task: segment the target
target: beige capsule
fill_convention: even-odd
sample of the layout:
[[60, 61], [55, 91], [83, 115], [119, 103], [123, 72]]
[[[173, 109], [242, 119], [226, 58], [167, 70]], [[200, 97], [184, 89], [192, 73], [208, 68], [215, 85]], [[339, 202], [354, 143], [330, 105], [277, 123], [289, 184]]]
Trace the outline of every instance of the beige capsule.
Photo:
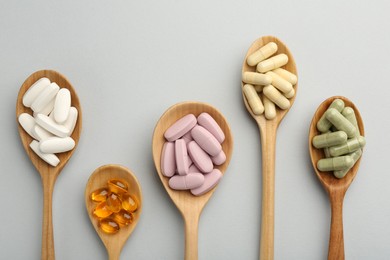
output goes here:
[[255, 90], [259, 93], [262, 92], [262, 91], [264, 87], [265, 86], [260, 85], [256, 85], [254, 86]]
[[244, 72], [242, 75], [242, 81], [245, 83], [255, 85], [266, 85], [271, 84], [272, 80], [272, 78], [268, 75], [263, 74], [255, 72]]
[[261, 73], [264, 73], [268, 71], [273, 70], [277, 68], [281, 67], [287, 64], [288, 62], [288, 56], [285, 54], [279, 54], [261, 62], [257, 65], [257, 71]]
[[256, 115], [261, 115], [264, 111], [264, 107], [258, 94], [254, 88], [253, 85], [247, 84], [245, 84], [243, 88], [243, 91], [245, 96], [248, 103], [251, 108], [252, 112]]
[[296, 84], [298, 80], [296, 75], [282, 68], [278, 68], [272, 71], [277, 74], [283, 78], [288, 81], [293, 85], [295, 85]]
[[288, 99], [279, 92], [274, 86], [270, 85], [263, 87], [263, 92], [265, 96], [266, 96], [280, 108], [284, 110], [284, 109], [288, 109], [290, 107], [290, 103]]
[[260, 62], [266, 59], [275, 53], [278, 49], [278, 47], [276, 43], [272, 42], [270, 42], [259, 49], [250, 55], [247, 59], [247, 64], [250, 66], [254, 66], [258, 64]]
[[272, 77], [272, 85], [285, 94], [290, 92], [293, 88], [291, 83], [281, 77], [277, 74], [271, 71], [269, 71], [265, 74]]
[[295, 93], [294, 87], [289, 93], [284, 94], [285, 97], [289, 99], [293, 97], [294, 97]]
[[263, 96], [263, 100], [265, 113], [265, 117], [270, 120], [275, 118], [276, 116], [276, 109], [275, 104], [264, 95]]

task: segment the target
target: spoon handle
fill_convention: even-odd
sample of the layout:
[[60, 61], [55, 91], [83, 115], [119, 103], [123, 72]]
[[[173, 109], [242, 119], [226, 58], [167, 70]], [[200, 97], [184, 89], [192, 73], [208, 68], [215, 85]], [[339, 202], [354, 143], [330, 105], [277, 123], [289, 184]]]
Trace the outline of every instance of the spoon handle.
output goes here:
[[274, 127], [270, 124], [266, 124], [265, 128], [261, 128], [262, 156], [262, 204], [261, 227], [260, 252], [260, 260], [274, 260], [274, 204], [275, 182], [275, 155], [276, 133], [277, 127]]
[[199, 215], [195, 214], [191, 214], [184, 218], [185, 224], [185, 260], [197, 260], [198, 258], [198, 231]]
[[41, 260], [55, 260], [54, 239], [53, 233], [52, 210], [52, 199], [54, 184], [57, 177], [53, 174], [48, 174], [44, 176], [41, 176], [43, 189], [43, 211], [42, 234], [42, 245]]
[[344, 250], [343, 227], [343, 219], [342, 214], [343, 202], [344, 194], [335, 192], [330, 193], [331, 213], [331, 222], [330, 235], [328, 255], [328, 260], [345, 260]]

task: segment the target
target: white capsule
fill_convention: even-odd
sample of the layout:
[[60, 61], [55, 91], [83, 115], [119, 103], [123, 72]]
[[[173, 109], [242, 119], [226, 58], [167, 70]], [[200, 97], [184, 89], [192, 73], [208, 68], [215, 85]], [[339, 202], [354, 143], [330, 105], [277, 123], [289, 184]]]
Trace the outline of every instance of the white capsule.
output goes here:
[[266, 96], [280, 108], [283, 109], [287, 109], [290, 107], [290, 103], [288, 99], [284, 96], [273, 86], [271, 85], [267, 85], [269, 86], [264, 87], [263, 92], [265, 96]]
[[27, 107], [30, 107], [34, 101], [45, 88], [49, 85], [50, 85], [50, 81], [49, 79], [44, 77], [45, 78], [41, 78], [34, 83], [25, 93], [22, 100], [23, 105]]
[[274, 72], [283, 78], [288, 81], [293, 85], [295, 85], [296, 84], [298, 80], [296, 75], [282, 68], [278, 68], [272, 71]]
[[244, 94], [250, 107], [251, 107], [253, 113], [257, 115], [261, 115], [264, 111], [264, 107], [256, 91], [252, 85], [248, 84], [245, 84], [243, 88]]
[[55, 135], [59, 137], [64, 137], [68, 136], [69, 132], [69, 130], [64, 126], [56, 123], [51, 119], [47, 116], [42, 114], [38, 114], [35, 119], [36, 123], [46, 130]]
[[69, 111], [69, 114], [67, 119], [63, 125], [69, 130], [69, 132], [68, 136], [71, 136], [73, 132], [77, 121], [78, 115], [78, 111], [75, 107], [71, 107]]
[[285, 94], [290, 92], [293, 88], [291, 83], [281, 77], [277, 74], [271, 71], [267, 72], [266, 75], [268, 75], [272, 77], [272, 85]]
[[267, 98], [267, 96], [263, 95], [263, 100], [265, 113], [265, 117], [270, 120], [274, 119], [276, 116], [276, 109], [275, 105], [272, 101]]
[[53, 114], [54, 112], [54, 118], [57, 123], [61, 124], [65, 122], [68, 117], [69, 111], [71, 104], [71, 94], [69, 90], [65, 88], [61, 88], [58, 92], [56, 97], [55, 100]]
[[42, 141], [47, 139], [53, 136], [54, 135], [44, 129], [40, 126], [36, 124], [35, 125], [32, 129], [32, 132], [35, 137], [38, 141]]
[[30, 144], [30, 148], [43, 160], [49, 164], [54, 167], [58, 165], [60, 161], [58, 157], [56, 155], [52, 154], [50, 154], [42, 153], [39, 148], [39, 142], [35, 140], [33, 140]]
[[70, 137], [61, 138], [57, 137], [51, 137], [41, 142], [39, 147], [41, 152], [46, 153], [59, 153], [66, 152], [72, 150], [75, 146], [75, 141]]
[[287, 64], [288, 62], [288, 56], [285, 54], [279, 54], [261, 62], [257, 65], [257, 71], [263, 73], [283, 66]]
[[35, 125], [35, 120], [30, 114], [26, 113], [23, 113], [19, 115], [18, 120], [19, 123], [22, 127], [32, 138], [37, 139], [32, 130]]
[[31, 106], [31, 108], [33, 111], [38, 113], [42, 111], [49, 103], [55, 97], [59, 90], [59, 86], [54, 82], [53, 82], [44, 89], [34, 101]]
[[253, 53], [247, 58], [247, 62], [249, 66], [254, 66], [258, 64], [260, 62], [266, 59], [275, 53], [278, 49], [278, 48], [277, 44], [273, 42], [269, 42], [269, 43], [265, 45]]

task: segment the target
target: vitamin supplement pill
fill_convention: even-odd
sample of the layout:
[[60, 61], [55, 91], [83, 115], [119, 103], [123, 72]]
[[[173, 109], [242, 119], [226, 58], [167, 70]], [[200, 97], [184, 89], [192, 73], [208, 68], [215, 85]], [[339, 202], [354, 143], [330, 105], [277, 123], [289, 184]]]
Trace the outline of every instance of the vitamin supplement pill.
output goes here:
[[104, 202], [99, 203], [94, 210], [93, 213], [96, 217], [101, 218], [105, 218], [109, 216], [113, 213], [112, 211], [108, 209], [106, 202], [107, 201], [102, 201]]
[[109, 188], [111, 192], [113, 192], [117, 194], [126, 193], [128, 190], [128, 186], [126, 182], [122, 180], [118, 179], [110, 179], [107, 183]]
[[221, 150], [221, 151], [218, 155], [214, 156], [211, 157], [211, 159], [215, 166], [216, 165], [221, 165], [226, 161], [226, 157], [225, 153]]
[[99, 220], [99, 226], [104, 232], [109, 234], [113, 234], [118, 232], [120, 228], [118, 223], [112, 219], [106, 218], [108, 219], [103, 219]]
[[71, 107], [69, 110], [69, 114], [67, 119], [63, 125], [64, 126], [69, 130], [68, 136], [71, 136], [75, 127], [77, 120], [78, 115], [78, 111], [75, 107]]
[[329, 108], [325, 113], [326, 119], [330, 121], [337, 129], [345, 132], [349, 138], [354, 137], [357, 130], [356, 129], [352, 124], [352, 123], [347, 120], [339, 111], [334, 108]]
[[289, 92], [284, 94], [285, 97], [289, 99], [293, 97], [294, 97], [295, 93], [295, 90], [293, 89]]
[[112, 215], [112, 219], [118, 223], [120, 225], [124, 226], [128, 225], [132, 223], [134, 218], [132, 213], [128, 212], [127, 211], [122, 209], [119, 212]]
[[36, 117], [36, 123], [46, 130], [55, 135], [61, 137], [65, 137], [69, 134], [69, 130], [65, 127], [56, 123], [51, 119], [47, 116], [42, 114], [38, 114]]
[[108, 197], [106, 201], [106, 205], [107, 209], [115, 213], [119, 212], [122, 207], [122, 202], [119, 197], [116, 193], [111, 193]]
[[40, 142], [40, 148], [41, 152], [46, 153], [59, 153], [66, 152], [73, 149], [75, 146], [75, 141], [70, 137], [61, 138], [57, 137], [52, 137]]
[[346, 169], [352, 166], [354, 162], [351, 156], [340, 156], [338, 157], [328, 158], [324, 159], [320, 159], [317, 164], [317, 166], [318, 170], [323, 171], [334, 171]]
[[359, 136], [348, 140], [347, 142], [339, 145], [330, 147], [329, 150], [331, 156], [338, 156], [343, 155], [354, 152], [355, 151], [364, 147], [366, 143], [365, 139], [363, 136]]
[[206, 173], [204, 176], [204, 182], [200, 187], [193, 189], [191, 189], [191, 193], [196, 196], [198, 196], [202, 195], [206, 193], [215, 187], [219, 182], [222, 177], [222, 173], [217, 169], [215, 169], [209, 173]]
[[275, 104], [264, 95], [263, 98], [265, 113], [265, 117], [270, 120], [275, 118], [276, 116], [276, 109]]
[[196, 117], [192, 114], [188, 114], [175, 122], [173, 125], [168, 128], [164, 134], [164, 137], [169, 141], [174, 141], [181, 137], [188, 132], [195, 126], [197, 122]]
[[255, 91], [259, 93], [262, 92], [262, 91], [264, 87], [265, 86], [259, 85], [254, 85], [254, 89], [257, 90]]
[[258, 64], [260, 62], [266, 59], [271, 56], [275, 53], [277, 52], [278, 48], [277, 44], [273, 42], [269, 42], [269, 43], [265, 45], [247, 57], [247, 64], [250, 66], [254, 66]]
[[[331, 128], [332, 124], [326, 118], [326, 111], [321, 117], [317, 123], [317, 128], [320, 132], [324, 133], [328, 131]], [[330, 108], [334, 108], [340, 112], [344, 109], [344, 102], [340, 99], [335, 99], [331, 104], [328, 109], [329, 110]]]
[[263, 73], [267, 72], [268, 71], [276, 69], [285, 65], [288, 63], [288, 56], [285, 54], [279, 54], [261, 62], [257, 64], [257, 71]]
[[246, 84], [243, 88], [244, 94], [248, 103], [251, 108], [252, 112], [256, 115], [261, 115], [264, 111], [264, 107], [261, 101], [261, 100], [253, 86], [254, 85]]
[[211, 159], [207, 153], [194, 141], [192, 141], [188, 144], [187, 149], [188, 147], [188, 152], [193, 162], [196, 166], [201, 172], [206, 173], [211, 172], [213, 168], [213, 164]]
[[225, 140], [225, 136], [224, 133], [218, 124], [214, 119], [214, 118], [207, 113], [204, 112], [199, 115], [197, 119], [198, 124], [203, 127], [212, 134], [217, 139], [219, 143], [221, 143]]
[[197, 168], [195, 164], [192, 164], [189, 168], [189, 173], [201, 173], [201, 171]]
[[[53, 98], [39, 113], [44, 114], [44, 115], [48, 115], [53, 111], [54, 107], [55, 99]], [[38, 114], [37, 112], [35, 112], [33, 113], [34, 117]]]
[[53, 137], [53, 134], [52, 134], [44, 129], [38, 125], [35, 125], [32, 130], [32, 132], [35, 137], [38, 141], [42, 141], [47, 139]]
[[279, 92], [274, 86], [270, 85], [266, 86], [265, 86], [263, 90], [264, 95], [273, 102], [280, 108], [283, 109], [287, 109], [290, 107], [290, 103], [288, 99]]
[[179, 175], [184, 175], [188, 174], [188, 170], [189, 166], [188, 161], [188, 156], [187, 147], [185, 142], [183, 139], [179, 139], [175, 141], [175, 157], [177, 170]]
[[102, 202], [107, 200], [109, 194], [109, 190], [106, 188], [99, 188], [91, 193], [91, 200], [97, 202]]
[[71, 95], [69, 90], [65, 88], [61, 88], [58, 92], [55, 99], [54, 108], [53, 112], [55, 121], [60, 124], [64, 123], [68, 117], [69, 112], [71, 104]]
[[197, 125], [191, 130], [191, 134], [194, 140], [203, 150], [209, 154], [209, 155], [214, 156], [218, 155], [222, 150], [222, 146], [221, 145], [215, 137], [208, 131], [203, 127], [199, 125]]
[[59, 86], [55, 83], [53, 82], [44, 89], [38, 96], [34, 101], [31, 106], [31, 109], [35, 112], [39, 113], [40, 112], [44, 109], [46, 105], [48, 105], [51, 100], [55, 97], [59, 90]]
[[278, 68], [272, 71], [274, 72], [283, 78], [288, 81], [293, 85], [295, 85], [297, 83], [297, 79], [298, 80], [296, 75], [282, 68]]
[[139, 205], [138, 199], [134, 196], [128, 193], [125, 193], [121, 195], [122, 207], [124, 209], [129, 212], [135, 212], [138, 208], [138, 203]]
[[172, 177], [175, 173], [176, 168], [175, 149], [175, 143], [171, 142], [165, 142], [163, 148], [161, 156], [161, 166], [162, 174], [167, 177]]
[[50, 165], [54, 167], [58, 165], [60, 161], [58, 157], [56, 155], [52, 154], [50, 154], [42, 153], [39, 148], [39, 142], [35, 140], [33, 140], [30, 144], [30, 148], [43, 160]]
[[346, 142], [348, 137], [346, 133], [342, 131], [339, 131], [335, 132], [330, 132], [323, 134], [315, 136], [312, 141], [313, 146], [318, 149], [321, 148], [329, 147], [342, 144]]
[[269, 71], [265, 74], [272, 77], [272, 85], [283, 93], [286, 94], [292, 91], [293, 89], [292, 84], [286, 80], [281, 77], [277, 74], [271, 71]]
[[361, 156], [362, 154], [362, 150], [360, 149], [356, 151], [350, 154], [350, 155], [353, 160], [353, 165], [350, 167], [346, 169], [337, 171], [334, 171], [334, 176], [337, 178], [343, 178], [353, 166], [358, 160]]
[[355, 135], [356, 137], [360, 136], [360, 129], [359, 129], [357, 121], [354, 110], [350, 107], [345, 107], [342, 111], [342, 115], [355, 126], [356, 130], [357, 130]]
[[35, 120], [30, 114], [26, 113], [23, 113], [19, 115], [18, 120], [19, 123], [25, 131], [27, 133], [33, 138], [36, 139], [38, 139], [34, 134], [32, 130], [35, 125]]
[[205, 178], [203, 174], [199, 173], [190, 173], [184, 176], [180, 176], [176, 175], [170, 178], [169, 183], [169, 187], [176, 190], [184, 190], [193, 189], [199, 187], [203, 184]]
[[49, 85], [50, 85], [50, 81], [49, 79], [44, 77], [45, 78], [41, 78], [34, 83], [26, 92], [23, 97], [22, 102], [25, 107], [30, 107], [34, 101], [45, 88]]
[[329, 151], [329, 147], [325, 147], [323, 150], [324, 152], [325, 158], [330, 158], [331, 156]]
[[242, 77], [242, 81], [245, 83], [255, 85], [266, 85], [271, 84], [272, 80], [272, 78], [268, 75], [262, 74], [255, 72], [243, 72]]
[[191, 132], [187, 132], [182, 138], [186, 143], [187, 144], [194, 139], [192, 137], [191, 135]]

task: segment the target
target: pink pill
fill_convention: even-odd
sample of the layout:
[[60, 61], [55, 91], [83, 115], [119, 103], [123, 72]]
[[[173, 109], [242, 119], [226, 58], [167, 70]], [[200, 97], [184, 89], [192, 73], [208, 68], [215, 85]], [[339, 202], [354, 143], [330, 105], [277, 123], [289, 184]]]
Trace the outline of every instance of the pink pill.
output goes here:
[[194, 189], [201, 186], [204, 182], [205, 178], [202, 173], [191, 173], [184, 176], [180, 176], [176, 175], [170, 178], [169, 183], [169, 187], [176, 190], [183, 190]]
[[195, 164], [192, 164], [189, 168], [189, 173], [201, 173], [201, 171], [197, 168]]
[[188, 174], [189, 165], [188, 158], [188, 154], [186, 144], [184, 140], [183, 139], [179, 139], [175, 141], [175, 155], [177, 171], [179, 175], [184, 175]]
[[197, 119], [198, 124], [202, 126], [206, 129], [212, 134], [213, 134], [216, 139], [221, 143], [224, 141], [225, 137], [224, 133], [218, 124], [209, 114], [204, 112], [199, 115]]
[[203, 127], [199, 125], [197, 125], [191, 130], [191, 134], [193, 138], [200, 147], [205, 151], [212, 156], [216, 156], [221, 152], [222, 148], [221, 144], [218, 141], [212, 134]]
[[206, 193], [215, 187], [219, 182], [222, 177], [222, 173], [217, 169], [215, 169], [209, 173], [205, 174], [204, 175], [204, 180], [203, 184], [199, 187], [197, 188], [191, 189], [191, 193], [196, 196], [198, 196], [202, 195]]
[[191, 130], [196, 124], [197, 121], [195, 116], [192, 114], [188, 114], [175, 122], [173, 125], [168, 128], [164, 134], [164, 137], [169, 141], [174, 141], [181, 137]]
[[226, 160], [226, 156], [224, 152], [222, 150], [218, 155], [211, 157], [212, 162], [216, 165], [222, 165]]
[[190, 131], [188, 132], [181, 138], [185, 140], [186, 144], [187, 144], [194, 139], [192, 138], [191, 133], [191, 132]]
[[213, 165], [212, 161], [210, 157], [195, 141], [191, 141], [188, 145], [188, 152], [193, 162], [196, 166], [201, 172], [206, 173], [211, 172], [213, 169]]
[[161, 166], [162, 174], [167, 177], [170, 177], [174, 175], [176, 169], [175, 150], [175, 144], [172, 142], [165, 142], [162, 152], [161, 157]]

